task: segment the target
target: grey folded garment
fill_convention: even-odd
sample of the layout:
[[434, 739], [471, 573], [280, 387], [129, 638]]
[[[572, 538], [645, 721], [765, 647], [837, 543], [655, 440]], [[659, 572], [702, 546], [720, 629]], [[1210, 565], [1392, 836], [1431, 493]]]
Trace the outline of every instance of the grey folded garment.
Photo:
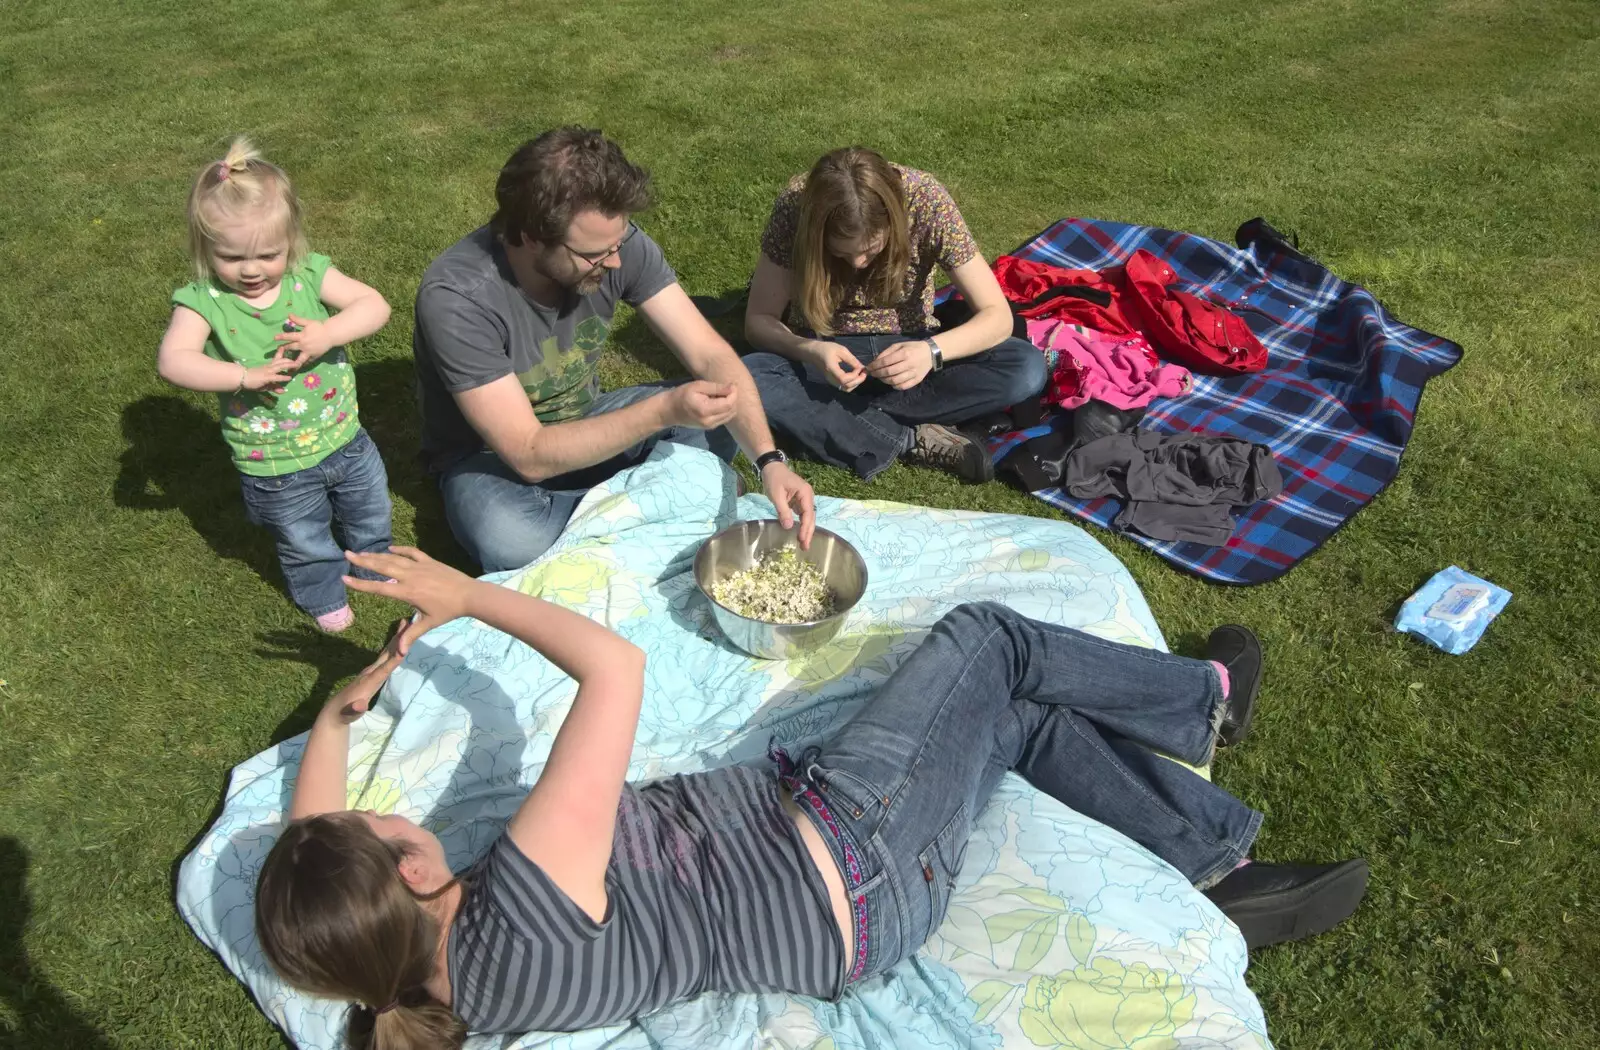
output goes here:
[[1162, 434], [1151, 431], [1132, 431], [1101, 437], [1074, 450], [1068, 458], [1062, 487], [1079, 498], [1115, 497], [1127, 501], [1112, 526], [1120, 531], [1136, 531], [1155, 539], [1223, 545], [1231, 535], [1235, 524], [1231, 509], [1276, 496], [1284, 489], [1281, 475], [1268, 447], [1234, 438], [1191, 433]]

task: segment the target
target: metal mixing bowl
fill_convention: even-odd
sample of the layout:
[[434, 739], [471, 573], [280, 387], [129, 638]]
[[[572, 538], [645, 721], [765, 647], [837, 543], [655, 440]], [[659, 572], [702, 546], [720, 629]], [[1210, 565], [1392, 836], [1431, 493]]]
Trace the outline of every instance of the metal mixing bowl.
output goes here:
[[766, 552], [797, 544], [794, 530], [784, 530], [775, 519], [738, 522], [705, 540], [694, 560], [694, 579], [709, 603], [718, 626], [736, 647], [759, 658], [781, 659], [820, 648], [838, 633], [847, 615], [865, 593], [868, 577], [865, 561], [850, 543], [828, 529], [816, 528], [809, 550], [799, 551], [800, 558], [817, 566], [835, 599], [836, 613], [810, 623], [778, 624], [747, 618], [718, 603], [711, 592], [714, 584], [732, 574], [753, 567]]

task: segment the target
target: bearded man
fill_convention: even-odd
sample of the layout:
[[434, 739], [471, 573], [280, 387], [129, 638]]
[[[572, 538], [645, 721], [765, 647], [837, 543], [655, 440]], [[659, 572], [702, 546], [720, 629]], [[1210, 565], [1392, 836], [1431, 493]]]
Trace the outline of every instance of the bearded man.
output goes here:
[[[587, 489], [644, 460], [660, 440], [694, 445], [730, 461], [741, 446], [753, 462], [785, 528], [798, 522], [801, 543], [807, 543], [814, 527], [813, 491], [775, 446], [753, 379], [739, 357], [689, 300], [657, 245], [631, 218], [650, 204], [649, 175], [627, 160], [619, 146], [596, 130], [563, 126], [521, 145], [502, 168], [496, 187], [497, 209], [490, 221], [442, 253], [427, 269], [416, 296], [414, 342], [425, 467], [438, 479], [451, 532], [486, 572], [523, 567], [554, 543]], [[600, 392], [598, 366], [618, 300], [633, 306], [694, 377]]]

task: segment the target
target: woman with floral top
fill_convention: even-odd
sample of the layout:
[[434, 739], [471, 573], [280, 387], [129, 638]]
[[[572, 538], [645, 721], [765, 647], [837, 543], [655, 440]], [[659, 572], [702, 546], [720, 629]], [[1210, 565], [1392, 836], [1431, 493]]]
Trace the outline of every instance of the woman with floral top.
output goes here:
[[[207, 165], [194, 181], [188, 204], [190, 248], [197, 279], [173, 293], [174, 311], [158, 352], [158, 373], [174, 386], [219, 394], [223, 434], [240, 477], [249, 519], [273, 531], [290, 598], [327, 632], [345, 631], [354, 620], [342, 579], [351, 569], [343, 550], [386, 551], [391, 543], [391, 506], [384, 463], [358, 419], [354, 374], [342, 344], [374, 333], [386, 323], [391, 309], [378, 291], [339, 272], [325, 255], [309, 253], [300, 223], [300, 205], [287, 175], [239, 138], [223, 160]], [[345, 545], [332, 535], [336, 523]]]
[[[762, 240], [762, 252], [751, 286], [745, 321], [745, 336], [761, 353], [746, 358], [770, 420], [809, 455], [870, 478], [897, 459], [945, 469], [973, 483], [992, 479], [993, 469], [985, 447], [953, 426], [1037, 396], [1047, 379], [1043, 355], [1026, 340], [1013, 337], [1010, 308], [949, 193], [932, 175], [888, 162], [875, 151], [853, 146], [827, 154], [779, 195]], [[934, 315], [934, 265], [947, 275], [973, 312], [964, 323], [942, 330]]]

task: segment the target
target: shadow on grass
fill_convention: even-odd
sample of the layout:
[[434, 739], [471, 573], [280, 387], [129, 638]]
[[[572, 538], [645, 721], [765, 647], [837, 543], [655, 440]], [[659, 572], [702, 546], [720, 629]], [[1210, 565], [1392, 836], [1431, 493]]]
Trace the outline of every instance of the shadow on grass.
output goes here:
[[264, 659], [302, 663], [315, 669], [317, 678], [306, 697], [274, 730], [268, 743], [274, 745], [309, 729], [337, 684], [354, 676], [376, 658], [377, 651], [363, 647], [342, 636], [324, 634], [308, 625], [302, 628], [266, 632], [262, 637], [262, 646], [255, 654]]
[[437, 559], [474, 574], [477, 569], [450, 531], [436, 479], [423, 469], [420, 448], [421, 424], [416, 402], [414, 363], [410, 358], [379, 360], [355, 365], [361, 419], [385, 460], [391, 490], [414, 509], [415, 545]]
[[214, 417], [175, 395], [150, 395], [123, 408], [122, 431], [129, 444], [122, 454], [120, 469], [112, 495], [117, 506], [137, 510], [180, 510], [219, 557], [240, 561], [283, 590], [283, 586], [270, 534], [248, 522], [240, 493], [240, 483]]
[[20, 841], [10, 837], [0, 837], [0, 998], [17, 1022], [17, 1028], [0, 1032], [0, 1046], [61, 1048], [67, 1050], [110, 1050], [111, 1042], [77, 1013], [61, 992], [39, 977], [29, 961], [23, 940], [31, 912], [31, 898], [27, 888], [28, 853]]
[[[138, 510], [179, 510], [219, 557], [240, 561], [283, 592], [284, 586], [270, 532], [249, 522], [239, 490], [239, 480], [213, 414], [176, 395], [149, 395], [123, 408], [122, 429], [127, 442], [112, 495], [117, 506]], [[471, 562], [451, 535], [435, 481], [422, 470], [419, 454], [419, 426], [413, 393], [414, 371], [410, 360], [385, 360], [357, 366], [361, 419], [384, 459], [391, 491], [414, 508], [415, 544], [441, 560], [465, 569]]]

